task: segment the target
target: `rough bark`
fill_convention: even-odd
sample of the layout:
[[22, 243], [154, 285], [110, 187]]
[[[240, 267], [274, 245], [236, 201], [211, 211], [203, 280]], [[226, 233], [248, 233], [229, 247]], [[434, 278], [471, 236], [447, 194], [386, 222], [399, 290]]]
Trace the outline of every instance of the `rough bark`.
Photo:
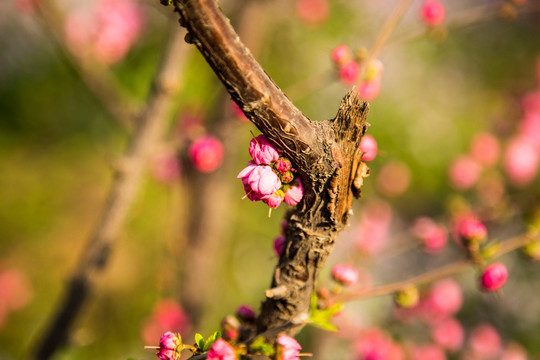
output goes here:
[[[299, 325], [286, 327], [285, 333], [294, 334], [303, 326], [298, 320], [308, 313], [310, 300], [318, 273], [333, 248], [337, 234], [345, 227], [350, 215], [353, 195], [359, 196], [360, 182], [354, 180], [365, 171], [358, 146], [361, 139], [367, 128], [366, 118], [369, 106], [359, 99], [354, 89], [345, 96], [334, 119], [325, 121], [312, 121], [302, 114], [267, 75], [242, 43], [214, 0], [174, 0], [175, 9], [180, 15], [180, 24], [188, 29], [187, 41], [196, 45], [234, 99], [260, 131], [290, 159], [301, 177], [305, 190], [304, 199], [289, 216], [285, 247], [273, 274], [272, 287], [267, 293], [258, 318], [256, 332], [260, 334], [277, 327], [292, 323]], [[277, 334], [273, 333], [268, 337], [271, 341]]]

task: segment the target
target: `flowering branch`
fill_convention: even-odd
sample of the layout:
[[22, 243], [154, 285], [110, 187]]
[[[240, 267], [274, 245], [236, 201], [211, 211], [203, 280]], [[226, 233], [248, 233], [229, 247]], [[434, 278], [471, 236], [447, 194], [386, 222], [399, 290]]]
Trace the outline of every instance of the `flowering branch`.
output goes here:
[[181, 61], [185, 56], [186, 49], [181, 40], [181, 31], [176, 31], [170, 42], [154, 81], [152, 90], [149, 96], [147, 105], [138, 122], [138, 126], [124, 155], [114, 174], [114, 180], [99, 220], [79, 260], [78, 265], [69, 281], [67, 290], [47, 328], [43, 334], [32, 356], [35, 359], [48, 359], [67, 339], [69, 329], [82, 307], [92, 289], [98, 275], [106, 266], [113, 247], [124, 224], [125, 220], [138, 192], [146, 161], [154, 146], [161, 137], [172, 106], [172, 101], [179, 87], [177, 82], [179, 78]]

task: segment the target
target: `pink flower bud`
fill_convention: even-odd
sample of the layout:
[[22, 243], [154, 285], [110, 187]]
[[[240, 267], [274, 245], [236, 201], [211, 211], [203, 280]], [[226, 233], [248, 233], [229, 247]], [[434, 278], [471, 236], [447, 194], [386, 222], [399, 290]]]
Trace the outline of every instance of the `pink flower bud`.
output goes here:
[[262, 198], [262, 201], [267, 204], [270, 208], [276, 208], [283, 202], [283, 198], [284, 196], [283, 191], [279, 190], [277, 190], [274, 194], [270, 195], [267, 195]]
[[497, 262], [490, 265], [485, 268], [480, 278], [480, 284], [483, 289], [490, 292], [495, 291], [501, 288], [505, 283], [509, 274], [505, 265]]
[[358, 280], [359, 275], [357, 270], [350, 265], [342, 264], [336, 264], [332, 269], [332, 276], [335, 281], [347, 286], [355, 284]]
[[518, 186], [524, 186], [532, 182], [532, 180], [536, 177], [540, 160], [540, 154], [531, 142], [522, 137], [516, 137], [510, 141], [506, 150], [504, 158], [504, 166], [507, 174], [513, 183]]
[[235, 316], [229, 315], [222, 319], [221, 324], [222, 335], [224, 340], [229, 341], [236, 341], [239, 336], [239, 329], [241, 325], [238, 319]]
[[496, 329], [491, 324], [483, 323], [474, 328], [471, 333], [468, 344], [472, 352], [475, 359], [487, 359], [496, 357], [501, 351], [501, 339]]
[[339, 66], [349, 61], [351, 57], [349, 49], [346, 45], [340, 45], [333, 49], [331, 56], [333, 62]]
[[453, 161], [449, 169], [449, 174], [450, 182], [453, 187], [458, 190], [465, 190], [471, 188], [479, 180], [482, 169], [481, 165], [471, 156], [467, 155], [461, 155]]
[[455, 318], [449, 318], [435, 323], [431, 328], [431, 336], [436, 343], [445, 349], [451, 351], [455, 351], [459, 350], [462, 346], [464, 341], [464, 335], [465, 335], [463, 327]]
[[285, 241], [285, 237], [281, 235], [275, 238], [273, 245], [274, 250], [277, 256], [280, 257], [282, 253]]
[[356, 341], [354, 345], [357, 356], [356, 358], [365, 360], [372, 359], [399, 360], [404, 359], [403, 349], [397, 344], [393, 342], [391, 338], [384, 332], [377, 328], [372, 328], [363, 332], [359, 338]]
[[361, 99], [365, 101], [371, 101], [375, 99], [378, 95], [380, 91], [381, 86], [380, 79], [373, 79], [375, 80], [368, 81], [364, 81], [359, 84], [358, 83], [357, 91]]
[[355, 61], [351, 60], [342, 65], [339, 70], [339, 77], [341, 81], [345, 84], [350, 86], [354, 85], [357, 79], [359, 72], [359, 65]]
[[301, 181], [300, 178], [297, 178], [296, 184], [288, 188], [285, 192], [284, 197], [284, 201], [287, 205], [291, 206], [295, 206], [296, 205], [302, 200], [304, 192], [304, 189]]
[[295, 339], [289, 336], [282, 334], [280, 334], [277, 339], [277, 343], [278, 347], [277, 350], [277, 360], [300, 360], [299, 356], [298, 356], [302, 347], [299, 344]]
[[329, 12], [329, 8], [327, 0], [297, 0], [296, 5], [296, 10], [299, 18], [303, 21], [310, 24], [318, 24], [324, 22], [328, 16]]
[[359, 147], [362, 152], [363, 152], [362, 159], [364, 161], [371, 161], [376, 158], [378, 146], [376, 141], [372, 135], [367, 134], [362, 137]]
[[269, 165], [275, 161], [279, 159], [279, 154], [276, 148], [272, 145], [270, 143], [264, 135], [260, 135], [250, 141], [249, 152], [252, 158], [256, 164], [261, 165]]
[[445, 246], [447, 242], [448, 236], [447, 231], [445, 227], [436, 223], [431, 219], [426, 217], [422, 217], [415, 220], [412, 229], [412, 234], [422, 241], [425, 251], [432, 254], [440, 252]]
[[214, 342], [207, 355], [207, 360], [237, 360], [237, 357], [234, 348], [223, 339], [219, 339]]
[[473, 139], [472, 139], [470, 151], [471, 155], [480, 163], [487, 166], [492, 166], [497, 162], [499, 155], [500, 151], [500, 147], [499, 142], [497, 138], [491, 134], [484, 132], [475, 135]]
[[426, 321], [431, 322], [447, 318], [458, 312], [462, 305], [463, 301], [463, 297], [461, 289], [458, 283], [451, 279], [447, 278], [436, 282], [431, 288], [423, 303], [423, 307], [426, 317]]
[[212, 136], [203, 136], [194, 141], [190, 146], [188, 152], [190, 158], [195, 168], [199, 171], [205, 173], [210, 173], [217, 169], [222, 164], [224, 150], [220, 140]]
[[444, 21], [445, 17], [445, 9], [443, 5], [439, 1], [435, 0], [426, 0], [422, 5], [421, 11], [421, 15], [422, 19], [426, 25], [431, 26], [436, 26], [440, 24]]
[[294, 176], [292, 172], [291, 171], [287, 171], [279, 176], [281, 180], [282, 184], [289, 184], [294, 178]]
[[179, 356], [179, 352], [182, 350], [177, 348], [182, 346], [182, 341], [180, 335], [169, 331], [163, 334], [160, 339], [159, 349], [156, 354], [161, 360], [176, 360]]
[[284, 174], [291, 171], [292, 167], [292, 165], [290, 160], [286, 158], [281, 157], [275, 162], [274, 167], [279, 173]]
[[237, 177], [242, 179], [246, 192], [249, 196], [252, 191], [257, 199], [251, 201], [261, 200], [265, 195], [273, 195], [281, 186], [281, 182], [270, 166], [262, 165], [256, 165], [249, 161], [247, 167], [240, 172]]
[[247, 305], [243, 304], [237, 308], [236, 313], [239, 318], [245, 321], [251, 321], [255, 320], [256, 316], [254, 309]]
[[483, 242], [487, 236], [487, 232], [486, 228], [482, 222], [481, 222], [475, 217], [471, 215], [466, 215], [456, 219], [454, 222], [454, 230], [457, 238], [462, 244], [466, 246], [473, 242]]

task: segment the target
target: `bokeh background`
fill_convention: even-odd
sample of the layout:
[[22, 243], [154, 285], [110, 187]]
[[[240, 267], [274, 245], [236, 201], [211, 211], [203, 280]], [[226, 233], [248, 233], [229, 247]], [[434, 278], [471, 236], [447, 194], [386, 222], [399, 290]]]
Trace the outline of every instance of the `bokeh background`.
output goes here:
[[[538, 94], [540, 83], [540, 3], [536, 1], [445, 1], [446, 19], [442, 25], [430, 30], [420, 19], [421, 1], [414, 1], [378, 57], [384, 65], [380, 93], [370, 104], [370, 131], [379, 147], [349, 229], [344, 232], [329, 263], [350, 262], [366, 273], [366, 286], [401, 280], [464, 256], [452, 239], [442, 251], [429, 255], [409, 230], [417, 217], [428, 216], [448, 228], [454, 212], [470, 208], [486, 221], [490, 240], [503, 240], [529, 230], [539, 207], [538, 153], [527, 149], [508, 154], [515, 138], [526, 131], [538, 142], [539, 122], [525, 121], [526, 104], [540, 113]], [[157, 1], [58, 1], [55, 5], [60, 15], [51, 24], [35, 6], [51, 6], [26, 0], [0, 2], [0, 319], [0, 359], [26, 358], [44, 331], [101, 213], [118, 164], [134, 130], [122, 125], [99, 96], [88, 85], [88, 80], [104, 74], [119, 95], [116, 105], [125, 110], [143, 107], [167, 42], [177, 30], [177, 15]], [[285, 203], [268, 217], [266, 205], [241, 199], [244, 191], [236, 175], [249, 159], [248, 144], [256, 128], [237, 114], [216, 77], [195, 49], [185, 46], [179, 91], [173, 97], [167, 128], [146, 162], [148, 167], [105, 270], [100, 274], [88, 302], [74, 324], [69, 346], [56, 353], [54, 359], [152, 359], [154, 355], [142, 346], [156, 344], [164, 323], [178, 327], [190, 342], [192, 328], [206, 335], [218, 329], [221, 318], [243, 303], [257, 308], [268, 285], [276, 258], [271, 244], [279, 234]], [[223, 11], [234, 18], [238, 32], [271, 77], [312, 120], [332, 119], [349, 86], [341, 81], [330, 54], [341, 43], [352, 49], [370, 48], [397, 1], [386, 0], [268, 1], [222, 1]], [[497, 329], [504, 344], [512, 342], [522, 345], [532, 359], [540, 356], [539, 266], [516, 253], [502, 258], [511, 273], [505, 289], [499, 296], [483, 294], [477, 290], [475, 270], [464, 272], [455, 277], [464, 292], [464, 304], [456, 316], [466, 329], [487, 321]], [[316, 359], [359, 358], [352, 346], [354, 330], [380, 325], [400, 341], [429, 342], [428, 332], [422, 324], [404, 324], [396, 320], [390, 297], [347, 303], [346, 312], [350, 334], [334, 336], [316, 329], [304, 329], [299, 338], [306, 351], [314, 351]], [[224, 147], [223, 158], [216, 170], [201, 173], [189, 158], [189, 144], [204, 134], [218, 137]], [[455, 171], [455, 159], [470, 155], [471, 143], [480, 132], [494, 137], [500, 153], [491, 165], [466, 163]], [[446, 354], [452, 358], [463, 358], [467, 344], [462, 351]], [[329, 283], [329, 268], [322, 273], [321, 284]]]

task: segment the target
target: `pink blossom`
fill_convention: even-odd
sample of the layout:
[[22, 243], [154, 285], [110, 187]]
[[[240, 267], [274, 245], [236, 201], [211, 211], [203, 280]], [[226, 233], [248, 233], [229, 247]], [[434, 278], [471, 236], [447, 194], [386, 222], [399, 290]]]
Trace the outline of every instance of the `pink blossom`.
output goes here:
[[525, 349], [520, 344], [512, 342], [506, 346], [501, 355], [500, 360], [527, 360], [527, 353]]
[[178, 358], [178, 351], [177, 347], [182, 345], [181, 339], [179, 335], [169, 331], [163, 334], [160, 339], [160, 343], [159, 348], [156, 354], [161, 360], [174, 360]]
[[375, 99], [378, 95], [380, 91], [381, 86], [380, 79], [373, 79], [375, 80], [368, 81], [364, 81], [359, 84], [358, 83], [357, 91], [361, 99], [365, 101], [371, 101]]
[[432, 286], [422, 305], [424, 314], [426, 317], [426, 321], [431, 322], [447, 318], [458, 312], [462, 305], [463, 301], [463, 296], [459, 284], [450, 278], [440, 280]]
[[359, 149], [363, 152], [362, 159], [364, 161], [370, 161], [374, 160], [377, 154], [377, 150], [378, 148], [377, 143], [373, 136], [368, 134], [367, 134], [362, 137], [362, 138], [360, 142]]
[[388, 337], [388, 335], [378, 328], [367, 329], [355, 342], [355, 349], [358, 356], [357, 360], [400, 360], [404, 359], [403, 350]]
[[499, 289], [504, 285], [506, 281], [508, 276], [508, 272], [506, 267], [503, 263], [496, 262], [486, 267], [483, 272], [480, 278], [480, 284], [483, 289], [490, 292], [495, 291]]
[[256, 314], [253, 308], [247, 305], [243, 304], [237, 308], [236, 313], [239, 318], [245, 321], [251, 321], [255, 320], [256, 316]]
[[298, 356], [302, 347], [299, 344], [295, 339], [289, 336], [282, 334], [280, 334], [277, 339], [278, 349], [277, 354], [277, 360], [300, 360], [299, 356]]
[[237, 358], [234, 348], [223, 339], [219, 339], [214, 342], [207, 355], [207, 360], [236, 360]]
[[421, 240], [424, 246], [424, 250], [429, 253], [437, 253], [441, 251], [445, 246], [447, 242], [448, 236], [447, 231], [445, 227], [437, 223], [430, 218], [426, 217], [422, 217], [415, 220], [411, 230], [414, 236]]
[[411, 173], [408, 166], [404, 163], [397, 161], [390, 161], [383, 165], [377, 174], [376, 183], [378, 191], [382, 194], [389, 197], [396, 197], [402, 195], [409, 187], [411, 179]]
[[538, 169], [540, 159], [540, 155], [533, 144], [522, 137], [516, 137], [510, 141], [506, 149], [504, 159], [504, 164], [506, 172], [512, 182], [518, 186], [523, 186], [529, 184], [536, 176]]
[[[267, 195], [273, 195], [281, 187], [281, 183], [278, 177], [275, 173], [270, 166], [263, 165], [259, 165], [254, 167], [248, 163], [248, 167], [247, 167], [237, 176], [242, 179], [243, 183], [248, 185], [250, 190], [256, 194], [261, 196], [261, 198]], [[247, 170], [247, 175], [243, 176], [245, 170]]]
[[329, 6], [327, 0], [297, 0], [296, 5], [296, 10], [298, 15], [301, 20], [307, 23], [314, 24], [318, 24], [324, 22], [328, 16], [329, 12]]
[[526, 140], [538, 151], [540, 151], [540, 110], [537, 112], [527, 112], [521, 120], [519, 126], [519, 134], [518, 136], [524, 140]]
[[204, 136], [195, 140], [190, 146], [188, 152], [190, 158], [195, 168], [199, 171], [205, 173], [209, 173], [215, 171], [222, 163], [224, 151], [223, 146], [220, 140], [212, 136]]
[[467, 155], [461, 155], [452, 162], [449, 169], [449, 174], [450, 182], [453, 187], [458, 190], [466, 190], [475, 185], [480, 177], [482, 169], [481, 165], [471, 156]]
[[304, 192], [304, 189], [301, 181], [300, 178], [297, 178], [296, 183], [290, 187], [285, 191], [284, 197], [284, 201], [287, 205], [291, 206], [295, 206], [296, 205], [302, 200]]
[[331, 57], [333, 62], [339, 66], [343, 64], [344, 64], [351, 59], [350, 51], [348, 47], [345, 45], [340, 45], [335, 48], [332, 51]]
[[455, 318], [448, 318], [443, 320], [432, 325], [431, 330], [431, 335], [433, 339], [437, 344], [446, 349], [450, 351], [455, 351], [459, 350], [462, 346], [464, 341], [464, 335], [465, 335], [463, 327]]
[[291, 161], [290, 160], [286, 158], [281, 157], [275, 162], [274, 166], [275, 170], [277, 170], [280, 174], [284, 174], [291, 171], [292, 167]]
[[20, 310], [29, 304], [33, 296], [33, 289], [28, 279], [22, 272], [15, 268], [9, 268], [4, 270], [0, 274], [0, 318], [3, 311], [5, 316], [10, 311]]
[[358, 280], [359, 275], [357, 270], [353, 267], [349, 265], [343, 264], [335, 264], [332, 269], [332, 276], [335, 281], [347, 286], [354, 285]]
[[179, 178], [181, 173], [179, 160], [175, 152], [171, 150], [165, 150], [152, 157], [151, 161], [150, 166], [153, 177], [157, 180], [165, 184], [170, 184], [174, 182]]
[[426, 25], [431, 26], [436, 26], [440, 24], [444, 21], [445, 17], [445, 9], [443, 5], [439, 1], [435, 0], [426, 0], [422, 5], [421, 11], [421, 15], [422, 19]]
[[527, 94], [521, 99], [521, 103], [523, 110], [526, 114], [529, 113], [540, 113], [540, 89], [538, 89], [534, 91]]
[[91, 52], [93, 44], [99, 30], [98, 23], [95, 18], [95, 14], [84, 9], [80, 9], [68, 13], [64, 24], [64, 35], [67, 46], [71, 52], [79, 56], [85, 56]]
[[240, 120], [244, 121], [249, 122], [249, 120], [243, 111], [238, 105], [236, 102], [232, 101], [231, 102], [231, 107], [234, 115]]
[[261, 165], [269, 165], [279, 159], [279, 154], [277, 150], [268, 140], [264, 135], [260, 135], [250, 141], [249, 152], [252, 158], [256, 164]]
[[169, 331], [183, 333], [189, 333], [191, 330], [191, 321], [180, 305], [173, 300], [165, 299], [156, 303], [151, 316], [144, 320], [141, 330], [141, 336], [146, 343], [154, 343], [157, 338], [161, 336], [165, 331]]
[[410, 360], [446, 360], [446, 356], [444, 350], [438, 346], [434, 344], [427, 344], [420, 346], [413, 346], [411, 353]]
[[355, 244], [362, 252], [369, 255], [373, 255], [380, 251], [385, 245], [393, 215], [391, 206], [385, 201], [376, 199], [368, 201], [364, 207], [360, 222], [355, 232]]
[[277, 208], [283, 201], [284, 196], [283, 191], [279, 190], [278, 190], [273, 194], [264, 196], [261, 200], [265, 203], [271, 208]]
[[359, 64], [352, 60], [351, 60], [343, 64], [339, 69], [339, 77], [342, 82], [347, 85], [351, 86], [355, 83], [359, 73]]
[[282, 235], [277, 237], [276, 237], [273, 243], [273, 247], [275, 252], [278, 257], [281, 256], [283, 249], [285, 241], [285, 237]]
[[491, 134], [484, 132], [482, 132], [475, 135], [472, 140], [470, 150], [471, 155], [480, 163], [487, 166], [492, 166], [497, 162], [499, 155], [500, 151], [500, 147], [499, 142], [497, 138]]
[[40, 0], [15, 0], [16, 10], [23, 14], [31, 15], [35, 13], [37, 4]]
[[483, 223], [478, 220], [474, 215], [463, 215], [454, 219], [453, 224], [454, 232], [456, 239], [462, 244], [466, 246], [472, 242], [483, 242], [487, 236], [487, 232], [486, 228]]
[[498, 356], [502, 349], [501, 340], [497, 330], [491, 325], [487, 323], [483, 323], [476, 326], [471, 332], [468, 344], [470, 349], [475, 357], [475, 359], [490, 359]]

